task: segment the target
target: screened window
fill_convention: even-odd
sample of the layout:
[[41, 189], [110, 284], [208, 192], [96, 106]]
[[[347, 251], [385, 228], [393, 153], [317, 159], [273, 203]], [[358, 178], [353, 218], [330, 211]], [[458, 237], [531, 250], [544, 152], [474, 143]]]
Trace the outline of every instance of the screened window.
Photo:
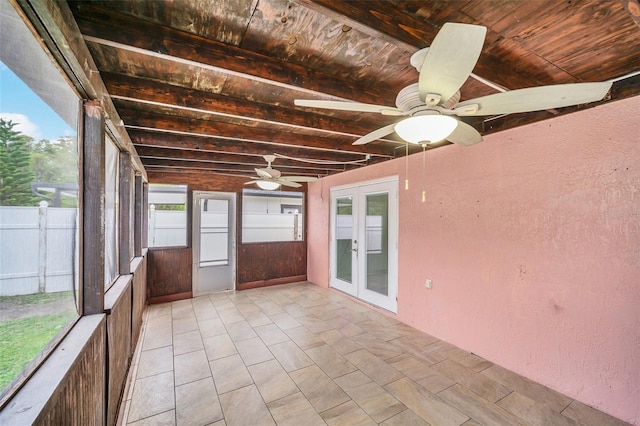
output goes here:
[[10, 5], [2, 1], [0, 5], [0, 27], [3, 33], [0, 48], [0, 307], [0, 407], [45, 357], [55, 343], [60, 340], [78, 317], [77, 298], [78, 292], [79, 224], [78, 181], [79, 177], [77, 132], [80, 101], [71, 87], [46, 55], [28, 28]]
[[187, 189], [186, 185], [168, 185], [150, 184], [148, 187], [148, 247], [186, 246], [187, 242], [187, 210], [186, 206], [187, 196]]
[[304, 193], [298, 192], [249, 190], [245, 189], [243, 193], [242, 204], [242, 243], [291, 241], [303, 241], [304, 229], [303, 223], [304, 213]]
[[119, 178], [118, 167], [119, 151], [110, 137], [107, 137], [105, 143], [105, 248], [105, 288], [109, 287], [117, 277], [118, 273], [118, 224]]

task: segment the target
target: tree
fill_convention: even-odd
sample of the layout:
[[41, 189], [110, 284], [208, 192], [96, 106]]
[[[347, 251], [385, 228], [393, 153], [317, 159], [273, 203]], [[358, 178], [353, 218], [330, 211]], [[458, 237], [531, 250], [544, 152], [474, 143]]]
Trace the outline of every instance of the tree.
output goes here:
[[31, 187], [31, 183], [35, 177], [32, 166], [31, 155], [29, 145], [33, 139], [13, 129], [18, 123], [0, 118], [0, 205], [5, 206], [26, 206], [33, 205], [37, 202], [38, 198], [32, 194]]

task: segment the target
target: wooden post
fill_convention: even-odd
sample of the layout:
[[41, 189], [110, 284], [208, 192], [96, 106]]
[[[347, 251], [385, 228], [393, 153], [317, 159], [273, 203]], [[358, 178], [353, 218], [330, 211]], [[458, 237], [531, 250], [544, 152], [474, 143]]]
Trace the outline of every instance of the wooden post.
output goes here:
[[105, 227], [105, 131], [103, 110], [98, 101], [87, 101], [84, 105], [82, 151], [82, 200], [83, 204], [82, 215], [82, 247], [83, 309], [83, 315], [100, 314], [104, 313]]

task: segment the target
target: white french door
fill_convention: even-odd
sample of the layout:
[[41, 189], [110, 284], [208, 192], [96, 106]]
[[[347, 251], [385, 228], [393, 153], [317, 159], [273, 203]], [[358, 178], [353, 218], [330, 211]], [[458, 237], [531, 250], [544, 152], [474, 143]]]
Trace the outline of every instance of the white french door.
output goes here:
[[330, 286], [372, 304], [393, 312], [397, 312], [397, 271], [398, 201], [397, 197], [398, 179], [394, 177], [381, 180], [362, 183], [356, 186], [340, 187], [331, 190], [331, 203]]
[[194, 191], [193, 196], [193, 290], [194, 296], [220, 291], [235, 290], [235, 193], [229, 193]]

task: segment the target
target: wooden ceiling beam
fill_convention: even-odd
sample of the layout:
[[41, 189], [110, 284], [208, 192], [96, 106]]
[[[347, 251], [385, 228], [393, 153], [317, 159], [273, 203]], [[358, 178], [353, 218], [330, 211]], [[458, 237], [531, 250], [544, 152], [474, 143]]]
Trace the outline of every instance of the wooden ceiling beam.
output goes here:
[[103, 79], [112, 98], [130, 100], [167, 106], [178, 109], [206, 112], [222, 117], [240, 118], [258, 123], [275, 124], [291, 127], [292, 132], [302, 128], [324, 133], [357, 138], [370, 132], [371, 124], [363, 125], [357, 121], [340, 119], [272, 105], [263, 104], [253, 101], [170, 85], [151, 80], [136, 78], [120, 74], [102, 73]]
[[[175, 150], [168, 148], [137, 146], [136, 148], [141, 158], [161, 158], [181, 160], [205, 162], [213, 164], [222, 164], [243, 166], [250, 170], [267, 167], [267, 162], [260, 156], [244, 156], [237, 154], [222, 154], [198, 151]], [[338, 165], [326, 165], [306, 164], [283, 158], [278, 158], [271, 166], [276, 169], [294, 171], [298, 174], [307, 174], [312, 171], [319, 171], [310, 174], [337, 172], [343, 171], [345, 167]]]
[[209, 67], [221, 72], [232, 74], [264, 83], [291, 89], [307, 91], [310, 95], [329, 95], [358, 102], [377, 103], [382, 99], [395, 99], [396, 91], [383, 85], [370, 86], [344, 80], [322, 72], [255, 52], [222, 43], [190, 33], [181, 31], [127, 15], [100, 8], [84, 2], [72, 3], [77, 23], [86, 39], [100, 44], [113, 45], [119, 48], [136, 50], [163, 59], [184, 62]]
[[[254, 143], [250, 144], [251, 149], [247, 150], [247, 145], [236, 140], [169, 134], [149, 131], [130, 129], [129, 134], [136, 148], [142, 146], [164, 148], [179, 150], [190, 150], [224, 154], [235, 154], [248, 156], [279, 155], [305, 160], [314, 160], [344, 162], [362, 161], [365, 156], [361, 153], [339, 153], [320, 150], [308, 150], [301, 146], [291, 147], [275, 147], [269, 144]], [[378, 162], [382, 157], [372, 156], [370, 162]]]
[[164, 114], [156, 114], [138, 110], [126, 109], [120, 109], [119, 113], [125, 122], [128, 130], [147, 130], [191, 136], [204, 136], [235, 141], [239, 144], [244, 143], [247, 150], [252, 152], [252, 144], [256, 143], [273, 145], [274, 149], [278, 147], [302, 148], [310, 150], [317, 150], [351, 154], [369, 154], [389, 158], [395, 157], [395, 148], [402, 144], [394, 144], [382, 142], [375, 142], [364, 146], [362, 145], [354, 146], [352, 138], [301, 136], [291, 132], [276, 131], [210, 120], [198, 120]]

